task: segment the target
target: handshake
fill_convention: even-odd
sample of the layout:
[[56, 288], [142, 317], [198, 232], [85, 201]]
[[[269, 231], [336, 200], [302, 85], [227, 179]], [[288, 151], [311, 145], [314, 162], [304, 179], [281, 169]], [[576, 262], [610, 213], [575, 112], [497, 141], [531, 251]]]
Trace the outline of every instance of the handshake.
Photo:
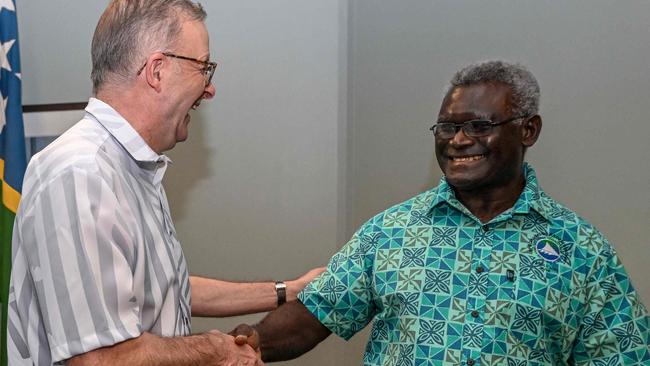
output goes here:
[[[294, 351], [301, 348], [295, 346], [301, 342], [286, 335], [296, 335], [301, 332], [286, 332], [295, 321], [297, 327], [303, 328], [305, 315], [311, 318], [320, 325], [296, 298], [298, 292], [304, 288], [309, 282], [324, 271], [324, 266], [311, 270], [295, 280], [287, 281], [286, 303], [281, 300], [277, 285], [274, 290], [269, 291], [269, 283], [251, 284], [229, 284], [222, 281], [218, 282], [221, 288], [230, 288], [229, 292], [224, 291], [218, 292], [205, 291], [208, 295], [200, 296], [202, 291], [198, 291], [197, 302], [192, 304], [193, 314], [201, 316], [213, 314], [214, 310], [209, 307], [217, 303], [222, 315], [242, 315], [248, 313], [273, 310], [255, 327], [245, 324], [240, 324], [229, 333], [223, 333], [217, 330], [212, 330], [205, 333], [187, 337], [173, 338], [166, 338], [167, 342], [174, 338], [177, 342], [184, 339], [190, 343], [186, 344], [193, 354], [190, 358], [198, 364], [216, 366], [246, 365], [251, 366], [264, 365], [261, 352], [263, 347], [266, 361], [276, 361], [298, 357]], [[252, 288], [263, 302], [275, 302], [277, 294], [277, 303], [262, 307], [248, 306], [246, 302], [236, 301], [225, 303], [217, 301], [224, 298], [238, 298], [238, 293], [250, 293]], [[208, 287], [216, 280], [193, 278], [193, 291]], [[296, 308], [305, 310], [296, 313]]]
[[216, 330], [213, 330], [197, 336], [208, 342], [207, 347], [199, 347], [205, 350], [213, 349], [218, 352], [210, 352], [213, 357], [210, 357], [210, 365], [229, 366], [241, 365], [254, 366], [263, 366], [264, 364], [262, 360], [259, 342], [259, 334], [250, 325], [242, 324], [228, 334], [222, 333]]
[[201, 350], [210, 354], [209, 358], [204, 356], [203, 360], [209, 359], [208, 365], [231, 366], [239, 365], [256, 366], [263, 366], [264, 364], [261, 358], [261, 354], [259, 342], [259, 334], [250, 325], [242, 324], [228, 334], [223, 333], [217, 330], [213, 330], [193, 337], [196, 341], [194, 351]]
[[250, 347], [255, 353], [258, 359], [256, 360], [259, 362], [254, 365], [263, 365], [261, 352], [260, 347], [260, 338], [258, 332], [252, 327], [246, 324], [241, 324], [229, 333], [229, 334], [234, 337], [234, 342], [237, 346], [244, 347]]

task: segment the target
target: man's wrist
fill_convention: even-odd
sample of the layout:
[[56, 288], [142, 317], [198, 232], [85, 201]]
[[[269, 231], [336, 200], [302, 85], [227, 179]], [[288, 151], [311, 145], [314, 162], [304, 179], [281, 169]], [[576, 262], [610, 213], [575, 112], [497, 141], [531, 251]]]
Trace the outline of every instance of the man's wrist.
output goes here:
[[275, 283], [275, 287], [277, 298], [277, 305], [278, 307], [285, 303], [287, 299], [287, 286], [285, 282], [283, 281], [276, 281]]

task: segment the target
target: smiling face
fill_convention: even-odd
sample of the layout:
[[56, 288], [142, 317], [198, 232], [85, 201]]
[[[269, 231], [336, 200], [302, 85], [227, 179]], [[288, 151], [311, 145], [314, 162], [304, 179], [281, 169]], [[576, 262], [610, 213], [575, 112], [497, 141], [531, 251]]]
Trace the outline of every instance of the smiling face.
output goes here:
[[[502, 188], [522, 179], [522, 168], [525, 146], [528, 145], [522, 132], [521, 121], [519, 120], [493, 127], [489, 135], [481, 137], [467, 137], [461, 129], [450, 139], [435, 138], [435, 148], [437, 160], [450, 185], [459, 191], [482, 191]], [[475, 119], [488, 119], [494, 122], [499, 122], [510, 118], [511, 88], [505, 84], [499, 83], [484, 83], [455, 87], [449, 91], [442, 104], [437, 121], [460, 123]]]
[[[206, 78], [202, 71], [204, 66], [196, 62], [170, 57], [165, 59], [176, 72], [170, 73], [171, 78], [167, 84], [167, 90], [168, 96], [166, 105], [168, 113], [165, 140], [165, 150], [171, 149], [176, 143], [186, 140], [188, 136], [188, 125], [190, 121], [189, 111], [197, 108], [203, 99], [209, 99], [214, 96], [215, 88], [211, 83], [206, 86]], [[184, 21], [182, 25], [181, 33], [173, 53], [179, 55], [205, 61], [209, 60], [209, 42], [207, 30], [203, 23], [198, 21]]]

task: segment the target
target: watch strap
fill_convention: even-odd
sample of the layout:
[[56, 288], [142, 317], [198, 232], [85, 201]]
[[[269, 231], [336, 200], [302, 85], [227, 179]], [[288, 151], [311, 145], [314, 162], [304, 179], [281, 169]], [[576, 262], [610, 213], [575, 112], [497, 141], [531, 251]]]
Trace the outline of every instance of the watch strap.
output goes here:
[[283, 281], [279, 281], [275, 282], [275, 288], [277, 296], [277, 305], [278, 307], [285, 303], [286, 301], [286, 283]]

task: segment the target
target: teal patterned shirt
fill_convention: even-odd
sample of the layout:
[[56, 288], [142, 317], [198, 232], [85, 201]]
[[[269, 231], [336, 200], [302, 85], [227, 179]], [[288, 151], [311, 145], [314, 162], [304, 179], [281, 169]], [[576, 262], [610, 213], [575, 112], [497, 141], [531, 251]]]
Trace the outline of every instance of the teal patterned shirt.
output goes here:
[[373, 321], [371, 334], [364, 356], [364, 365], [504, 365], [508, 366], [565, 365], [650, 365], [649, 336], [650, 323], [648, 314], [615, 252], [601, 233], [571, 211], [557, 203], [540, 189], [533, 169], [525, 164], [526, 185], [515, 205], [484, 225], [460, 203], [443, 176], [439, 186], [380, 213], [363, 225], [343, 248], [330, 259], [327, 271], [306, 287], [298, 299], [330, 330], [346, 340]]

